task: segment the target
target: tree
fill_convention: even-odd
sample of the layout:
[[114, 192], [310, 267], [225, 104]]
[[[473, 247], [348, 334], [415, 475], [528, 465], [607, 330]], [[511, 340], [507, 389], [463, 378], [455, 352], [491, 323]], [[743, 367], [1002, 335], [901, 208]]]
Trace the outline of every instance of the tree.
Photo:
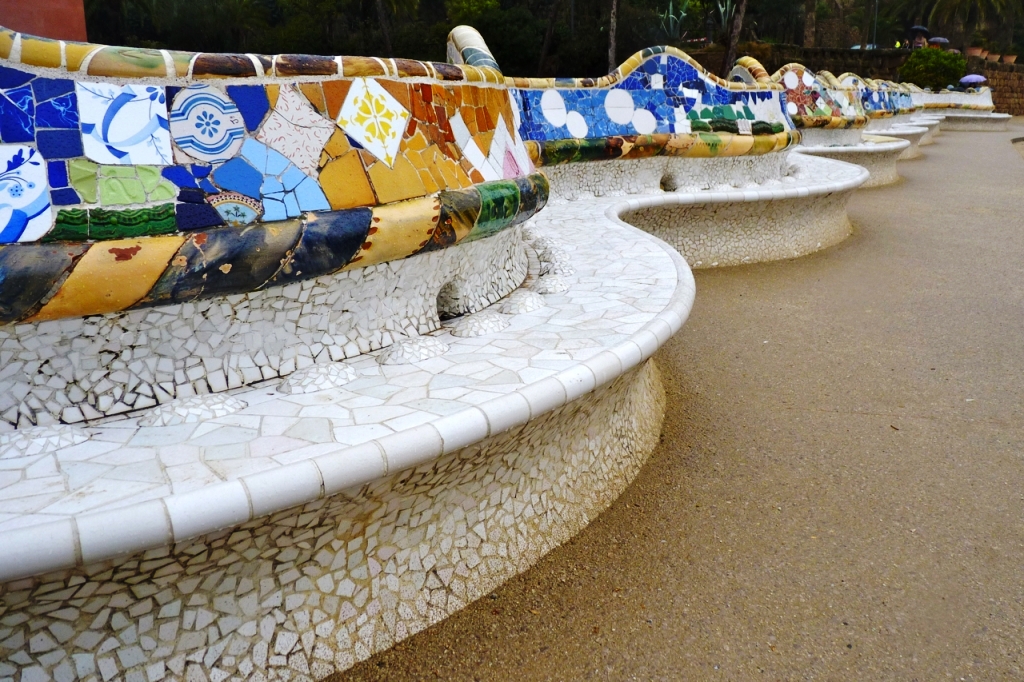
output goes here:
[[747, 3], [747, 0], [740, 0], [738, 5], [735, 10], [727, 36], [726, 49], [720, 74], [722, 78], [727, 78], [731, 70], [736, 59], [736, 49], [741, 31]]
[[616, 58], [616, 41], [617, 19], [618, 0], [612, 0], [611, 5], [611, 10], [609, 24], [609, 40], [608, 63], [608, 72], [611, 73], [617, 68], [618, 64]]

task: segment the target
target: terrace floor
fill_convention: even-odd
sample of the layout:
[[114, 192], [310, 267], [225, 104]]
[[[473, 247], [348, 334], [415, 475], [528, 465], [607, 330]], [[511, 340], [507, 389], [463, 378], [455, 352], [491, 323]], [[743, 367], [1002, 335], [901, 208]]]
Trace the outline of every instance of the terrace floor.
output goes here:
[[1009, 143], [1024, 123], [1017, 118], [1010, 133], [943, 133], [919, 160], [901, 163], [902, 184], [855, 193], [850, 209], [856, 233], [840, 246], [799, 260], [697, 273], [698, 296], [691, 319], [657, 357], [670, 398], [662, 442], [629, 490], [584, 532], [496, 593], [338, 678], [357, 680], [939, 679], [980, 680], [1024, 678], [1024, 161]]

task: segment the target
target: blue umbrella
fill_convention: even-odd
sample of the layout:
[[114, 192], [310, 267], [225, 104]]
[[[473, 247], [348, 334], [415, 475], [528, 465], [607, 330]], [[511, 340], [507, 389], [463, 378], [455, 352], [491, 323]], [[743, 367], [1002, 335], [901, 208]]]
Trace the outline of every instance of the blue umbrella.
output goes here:
[[976, 84], [985, 82], [987, 80], [984, 76], [977, 74], [971, 74], [962, 78], [960, 81], [961, 84]]

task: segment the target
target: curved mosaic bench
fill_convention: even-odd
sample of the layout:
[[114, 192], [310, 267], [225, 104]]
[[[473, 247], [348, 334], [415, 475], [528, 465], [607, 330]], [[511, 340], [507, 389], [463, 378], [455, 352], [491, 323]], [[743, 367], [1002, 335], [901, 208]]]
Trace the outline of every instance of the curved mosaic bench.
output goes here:
[[[17, 418], [0, 425], [0, 677], [24, 680], [108, 679], [322, 679], [425, 628], [488, 592], [576, 533], [624, 490], [658, 440], [665, 396], [650, 356], [684, 323], [695, 296], [691, 272], [676, 250], [617, 219], [629, 206], [618, 199], [543, 207], [548, 191], [518, 134], [503, 78], [493, 65], [450, 65], [345, 57], [202, 55], [81, 45], [0, 32], [0, 105], [25, 104], [35, 138], [9, 142], [43, 157], [50, 203], [73, 207], [45, 229], [21, 220], [23, 241], [2, 246], [0, 274], [41, 290], [31, 272], [64, 258], [69, 272], [30, 304], [34, 294], [0, 284], [8, 322], [0, 327], [3, 398], [18, 400]], [[229, 160], [201, 162], [183, 156], [208, 143], [175, 133], [175, 104], [193, 90], [199, 84], [208, 107], [233, 101], [245, 132]], [[168, 164], [125, 155], [121, 164], [90, 159], [84, 138], [96, 134], [110, 141], [119, 110], [134, 104], [139, 86], [158, 120], [145, 134], [171, 139]], [[91, 129], [73, 83], [94, 81], [123, 93], [109, 99], [119, 109]], [[74, 407], [93, 404], [82, 381], [98, 396], [137, 396], [129, 410], [97, 400], [94, 414], [64, 415], [68, 405], [40, 396], [62, 394]], [[362, 127], [399, 135], [387, 144], [355, 139], [344, 114], [355, 96]], [[44, 104], [73, 93], [79, 119], [58, 129]], [[232, 120], [197, 106], [187, 116], [189, 134]], [[106, 285], [103, 264], [148, 273]], [[147, 370], [165, 394], [140, 403]], [[256, 187], [257, 172], [260, 203], [222, 195]], [[14, 125], [0, 116], [0, 150], [7, 146]], [[53, 129], [81, 146], [48, 147]], [[368, 186], [365, 205], [334, 205]], [[196, 225], [186, 222], [200, 216], [244, 225]], [[322, 148], [294, 143], [323, 130]]]
[[[675, 245], [693, 268], [703, 268], [789, 258], [831, 245], [850, 233], [845, 208], [850, 192], [865, 179], [861, 170], [844, 164], [831, 165], [788, 153], [800, 138], [783, 106], [782, 88], [776, 84], [730, 83], [709, 74], [686, 54], [673, 48], [655, 47], [635, 54], [613, 73], [599, 79], [506, 79], [517, 107], [517, 126], [535, 161], [550, 177], [552, 204], [638, 194], [653, 195], [642, 211], [629, 211], [627, 221]], [[477, 59], [494, 62], [478, 33], [453, 33], [449, 52], [471, 64]]]
[[942, 129], [956, 131], [1000, 132], [1007, 130], [1007, 124], [1012, 117], [1008, 114], [995, 112], [990, 87], [983, 87], [962, 92], [948, 90], [937, 92], [918, 90], [911, 92], [915, 101], [929, 113], [938, 112], [943, 115]]
[[777, 84], [785, 89], [787, 112], [798, 127], [802, 127], [802, 140], [798, 149], [801, 153], [860, 165], [868, 170], [869, 175], [862, 187], [873, 187], [894, 183], [900, 178], [895, 164], [902, 153], [910, 146], [909, 142], [893, 138], [865, 137], [863, 133], [869, 119], [863, 105], [864, 94], [852, 84], [845, 85], [829, 72], [825, 71], [815, 74], [800, 64], [788, 64], [771, 76], [755, 58], [743, 57], [737, 61], [732, 75], [745, 81]]

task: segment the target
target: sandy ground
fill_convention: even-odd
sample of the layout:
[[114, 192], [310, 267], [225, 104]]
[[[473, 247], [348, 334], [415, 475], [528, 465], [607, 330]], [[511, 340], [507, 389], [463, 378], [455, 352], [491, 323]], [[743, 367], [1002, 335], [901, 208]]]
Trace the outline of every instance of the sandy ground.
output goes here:
[[918, 161], [901, 162], [902, 184], [856, 193], [850, 208], [856, 234], [838, 247], [799, 260], [697, 273], [697, 303], [688, 324], [656, 357], [666, 379], [670, 402], [661, 443], [636, 480], [613, 506], [582, 533], [529, 571], [447, 620], [337, 678], [348, 680], [851, 680], [1024, 680], [1024, 172], [1024, 162], [1008, 141], [1024, 133], [1019, 119], [1010, 133], [943, 133]]

